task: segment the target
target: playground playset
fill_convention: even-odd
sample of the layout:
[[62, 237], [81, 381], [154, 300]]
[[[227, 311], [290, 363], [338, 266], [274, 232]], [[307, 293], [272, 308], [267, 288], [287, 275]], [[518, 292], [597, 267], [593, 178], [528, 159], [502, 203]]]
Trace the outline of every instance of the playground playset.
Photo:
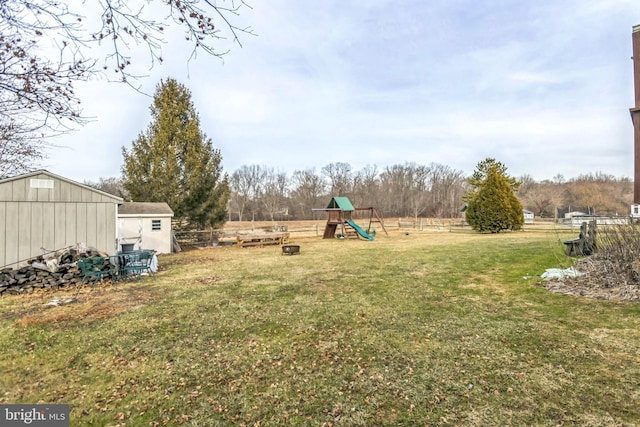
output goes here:
[[[361, 208], [355, 208], [347, 197], [333, 197], [327, 207], [323, 209], [314, 209], [314, 211], [326, 211], [328, 214], [328, 220], [324, 231], [323, 238], [333, 238], [337, 237], [348, 238], [362, 238], [370, 241], [374, 240], [375, 230], [371, 228], [373, 222], [379, 223], [382, 230], [388, 235], [387, 230], [385, 229], [383, 220], [378, 214], [375, 208], [371, 207]], [[364, 212], [368, 212], [368, 226], [364, 229], [354, 222], [353, 212]]]

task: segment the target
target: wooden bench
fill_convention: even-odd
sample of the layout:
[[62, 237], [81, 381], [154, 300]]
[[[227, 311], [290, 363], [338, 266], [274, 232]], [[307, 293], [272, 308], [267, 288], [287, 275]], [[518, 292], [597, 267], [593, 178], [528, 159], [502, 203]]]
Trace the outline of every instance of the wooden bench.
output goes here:
[[289, 232], [264, 232], [262, 233], [238, 234], [237, 239], [238, 246], [244, 247], [262, 247], [270, 245], [282, 245], [288, 243], [289, 237]]
[[581, 238], [577, 238], [569, 240], [563, 242], [565, 246], [565, 252], [567, 256], [578, 256], [587, 255], [584, 250], [585, 246], [585, 240]]
[[577, 238], [564, 241], [566, 247], [565, 252], [567, 256], [579, 256], [590, 255], [596, 251], [596, 221], [592, 221], [588, 226], [586, 222], [581, 223], [579, 238]]

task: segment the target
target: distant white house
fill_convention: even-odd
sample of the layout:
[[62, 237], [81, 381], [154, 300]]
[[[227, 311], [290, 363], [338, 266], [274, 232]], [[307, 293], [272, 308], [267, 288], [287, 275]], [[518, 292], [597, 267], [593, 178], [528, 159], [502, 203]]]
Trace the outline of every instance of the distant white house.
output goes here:
[[589, 214], [579, 211], [573, 211], [565, 213], [564, 218], [564, 219], [573, 220], [574, 217], [579, 217], [588, 216]]
[[127, 248], [122, 245], [129, 245], [129, 249], [139, 250], [142, 249], [150, 249], [154, 250], [158, 253], [172, 253], [172, 228], [171, 223], [173, 216], [173, 212], [167, 203], [162, 202], [158, 203], [146, 202], [131, 202], [121, 204], [118, 208], [118, 241], [120, 245], [120, 249]]
[[585, 215], [575, 215], [571, 217], [570, 225], [575, 226], [579, 226], [583, 223], [590, 223], [595, 221], [597, 225], [620, 225], [629, 223], [629, 218], [624, 216], [607, 216]]
[[524, 224], [533, 224], [534, 222], [534, 212], [528, 210], [524, 210]]

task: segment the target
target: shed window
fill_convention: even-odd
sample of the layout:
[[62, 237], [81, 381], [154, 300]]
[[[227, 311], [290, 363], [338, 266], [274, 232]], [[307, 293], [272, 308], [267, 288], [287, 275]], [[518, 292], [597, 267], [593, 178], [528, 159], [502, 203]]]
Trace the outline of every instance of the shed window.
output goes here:
[[53, 180], [45, 179], [30, 179], [30, 188], [38, 188], [53, 189], [54, 187], [54, 182]]
[[152, 221], [151, 219], [151, 227], [152, 231], [161, 231], [161, 220], [157, 219], [153, 219]]

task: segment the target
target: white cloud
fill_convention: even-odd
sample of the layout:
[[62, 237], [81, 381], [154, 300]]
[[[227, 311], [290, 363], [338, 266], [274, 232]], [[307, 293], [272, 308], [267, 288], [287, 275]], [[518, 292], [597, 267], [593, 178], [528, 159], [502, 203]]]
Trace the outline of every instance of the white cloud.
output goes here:
[[556, 77], [542, 73], [522, 72], [515, 72], [508, 75], [507, 74], [507, 78], [517, 81], [527, 83], [546, 83], [550, 84], [562, 82]]
[[[388, 0], [371, 2], [333, 1], [316, 3], [276, 0], [266, 3], [252, 2], [253, 10], [242, 15], [242, 22], [251, 25], [258, 36], [243, 36], [243, 48], [233, 48], [223, 62], [203, 55], [188, 63], [184, 45], [164, 47], [165, 64], [149, 71], [150, 77], [142, 82], [144, 92], [151, 94], [160, 78], [173, 76], [190, 88], [205, 131], [221, 150], [225, 168], [230, 172], [244, 164], [266, 164], [288, 171], [323, 166], [332, 162], [348, 162], [356, 169], [369, 164], [388, 165], [407, 162], [440, 163], [471, 173], [476, 163], [489, 155], [506, 163], [512, 173], [529, 174], [541, 180], [562, 173], [566, 178], [595, 171], [628, 176], [632, 174], [629, 156], [634, 142], [628, 112], [633, 96], [631, 60], [631, 27], [640, 22], [635, 2], [624, 0], [601, 0], [536, 3], [507, 0], [479, 3], [468, 0], [425, 2], [413, 0], [400, 5]], [[51, 158], [51, 171], [80, 180], [119, 175], [122, 145], [126, 146], [148, 125], [150, 99], [123, 86], [97, 82], [79, 87], [88, 114], [97, 116], [97, 121], [59, 142], [73, 148]], [[103, 160], [96, 165], [95, 153]], [[80, 148], [86, 140], [91, 148]]]

